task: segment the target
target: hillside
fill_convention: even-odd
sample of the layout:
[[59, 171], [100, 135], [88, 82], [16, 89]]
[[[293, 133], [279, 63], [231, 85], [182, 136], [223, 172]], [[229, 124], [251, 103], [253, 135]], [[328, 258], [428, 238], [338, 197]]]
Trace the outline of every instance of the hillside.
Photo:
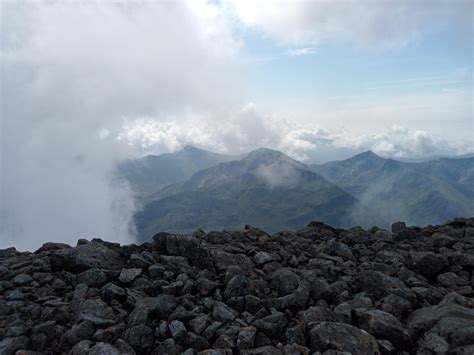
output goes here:
[[128, 180], [133, 190], [140, 198], [146, 199], [164, 187], [184, 180], [188, 178], [198, 171], [214, 166], [221, 162], [229, 161], [242, 158], [238, 156], [225, 155], [211, 152], [190, 146], [186, 146], [178, 152], [162, 154], [158, 156], [154, 155], [149, 155], [139, 159], [128, 160], [120, 165], [118, 171], [119, 175]]
[[18, 252], [13, 248], [0, 250], [0, 355], [27, 354], [194, 354], [198, 355], [227, 354], [255, 355], [314, 354], [474, 354], [474, 320], [473, 283], [474, 217], [437, 226], [407, 228], [403, 223], [394, 223], [391, 232], [375, 228], [364, 230], [360, 228], [336, 229], [319, 222], [310, 223], [307, 228], [295, 232], [287, 231], [272, 235], [253, 227], [231, 232], [196, 232], [191, 236], [157, 233], [150, 242], [139, 245], [121, 245], [100, 240], [79, 240], [75, 248], [65, 244], [47, 243], [35, 252]]
[[474, 158], [454, 159], [442, 158], [420, 163], [409, 163], [383, 158], [371, 152], [366, 152], [345, 160], [310, 166], [312, 170], [356, 197], [363, 203], [373, 207], [387, 220], [402, 219], [410, 223], [419, 225], [440, 223], [445, 220], [460, 216], [469, 216], [474, 214]]
[[[339, 226], [347, 226], [355, 224], [372, 225], [378, 220], [370, 212], [370, 208], [365, 209], [359, 205], [357, 199], [312, 171], [305, 165], [290, 158], [282, 153], [268, 149], [260, 149], [250, 153], [241, 160], [222, 163], [215, 166], [198, 172], [185, 181], [168, 187], [153, 196], [151, 201], [135, 217], [140, 238], [147, 238], [157, 229], [176, 232], [188, 232], [198, 228], [209, 229], [232, 229], [241, 228], [244, 224], [249, 223], [274, 232], [278, 230], [299, 228], [312, 219], [316, 219]], [[358, 215], [354, 215], [355, 210], [360, 211]]]

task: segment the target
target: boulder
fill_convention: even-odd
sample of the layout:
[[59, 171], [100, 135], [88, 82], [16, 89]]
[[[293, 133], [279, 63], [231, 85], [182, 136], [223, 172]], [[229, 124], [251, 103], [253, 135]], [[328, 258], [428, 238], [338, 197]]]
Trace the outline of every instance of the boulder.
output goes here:
[[355, 354], [379, 354], [379, 348], [377, 342], [374, 337], [365, 331], [344, 323], [330, 322], [318, 322], [314, 324], [309, 332], [309, 341], [311, 350], [314, 352], [318, 351], [323, 352], [330, 349], [335, 349]]

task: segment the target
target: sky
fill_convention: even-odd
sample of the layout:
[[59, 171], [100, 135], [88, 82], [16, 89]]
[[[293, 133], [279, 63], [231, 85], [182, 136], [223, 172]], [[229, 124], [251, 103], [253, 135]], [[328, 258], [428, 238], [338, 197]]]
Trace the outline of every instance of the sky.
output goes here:
[[[146, 0], [127, 1], [123, 0], [2, 0], [0, 4], [0, 188], [0, 235], [5, 245], [22, 236], [40, 235], [37, 240], [64, 240], [65, 232], [70, 238], [99, 236], [119, 241], [129, 240], [133, 233], [132, 218], [136, 205], [127, 186], [113, 177], [116, 164], [124, 159], [176, 151], [188, 144], [230, 155], [262, 147], [277, 149], [305, 162], [319, 162], [345, 158], [368, 149], [386, 157], [413, 158], [442, 154], [454, 155], [474, 152], [473, 101], [473, 2], [469, 0], [409, 0], [267, 1], [199, 0], [170, 2]], [[25, 236], [18, 245], [28, 247], [32, 239]]]

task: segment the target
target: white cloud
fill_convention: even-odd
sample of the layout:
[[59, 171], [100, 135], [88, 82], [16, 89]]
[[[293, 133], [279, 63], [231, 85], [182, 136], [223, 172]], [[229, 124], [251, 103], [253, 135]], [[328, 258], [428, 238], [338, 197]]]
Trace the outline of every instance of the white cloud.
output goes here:
[[474, 151], [472, 142], [460, 140], [450, 142], [422, 130], [413, 130], [401, 125], [393, 125], [387, 129], [371, 131], [373, 133], [358, 133], [352, 130], [339, 130], [308, 124], [303, 124], [276, 116], [265, 115], [259, 112], [254, 104], [248, 104], [242, 110], [228, 111], [223, 115], [227, 119], [219, 119], [214, 116], [194, 116], [178, 121], [171, 117], [158, 119], [150, 117], [131, 120], [123, 128], [119, 137], [137, 149], [156, 154], [178, 150], [188, 144], [223, 153], [240, 154], [261, 147], [266, 147], [280, 150], [299, 160], [318, 162], [346, 158], [363, 151], [371, 150], [383, 156], [400, 158], [405, 157], [423, 157], [440, 154], [456, 155]]
[[302, 48], [292, 49], [287, 52], [287, 55], [292, 57], [296, 56], [300, 56], [305, 55], [312, 54], [315, 52], [313, 47], [304, 47]]
[[235, 11], [243, 24], [261, 31], [266, 35], [285, 45], [301, 45], [316, 44], [333, 39], [352, 42], [359, 46], [377, 49], [387, 49], [402, 46], [423, 36], [426, 32], [435, 31], [446, 24], [455, 25], [470, 41], [469, 33], [472, 37], [472, 1], [468, 0], [449, 1], [445, 0], [422, 1], [418, 0], [373, 1], [359, 0], [335, 1], [297, 1], [285, 2], [269, 0], [226, 0], [225, 4]]
[[129, 226], [135, 206], [126, 187], [110, 178], [116, 162], [133, 153], [121, 142], [116, 140], [117, 132], [124, 123], [123, 117], [150, 115], [175, 115], [177, 123], [183, 112], [227, 106], [240, 95], [238, 55], [240, 43], [234, 39], [227, 19], [222, 16], [217, 7], [204, 1], [187, 2], [113, 1], [63, 2], [1, 1], [1, 34], [0, 55], [2, 76], [1, 163], [0, 248], [14, 243], [17, 247], [32, 249], [46, 241], [74, 242], [79, 237], [99, 237], [119, 241], [130, 240]]

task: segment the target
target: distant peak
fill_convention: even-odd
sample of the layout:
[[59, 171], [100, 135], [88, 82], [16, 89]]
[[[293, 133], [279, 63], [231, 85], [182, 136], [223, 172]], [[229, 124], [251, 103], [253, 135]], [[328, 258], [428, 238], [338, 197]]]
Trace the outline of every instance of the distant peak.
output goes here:
[[377, 160], [384, 159], [372, 151], [370, 150], [363, 152], [356, 155], [349, 159], [360, 160]]
[[276, 150], [271, 149], [267, 148], [259, 148], [257, 149], [252, 151], [247, 155], [250, 156], [250, 155], [257, 156], [261, 156], [263, 155], [268, 156], [272, 155], [275, 156], [279, 156], [284, 155], [284, 154]]
[[190, 152], [195, 151], [202, 151], [204, 150], [191, 145], [186, 145], [180, 150], [182, 151], [186, 151]]

